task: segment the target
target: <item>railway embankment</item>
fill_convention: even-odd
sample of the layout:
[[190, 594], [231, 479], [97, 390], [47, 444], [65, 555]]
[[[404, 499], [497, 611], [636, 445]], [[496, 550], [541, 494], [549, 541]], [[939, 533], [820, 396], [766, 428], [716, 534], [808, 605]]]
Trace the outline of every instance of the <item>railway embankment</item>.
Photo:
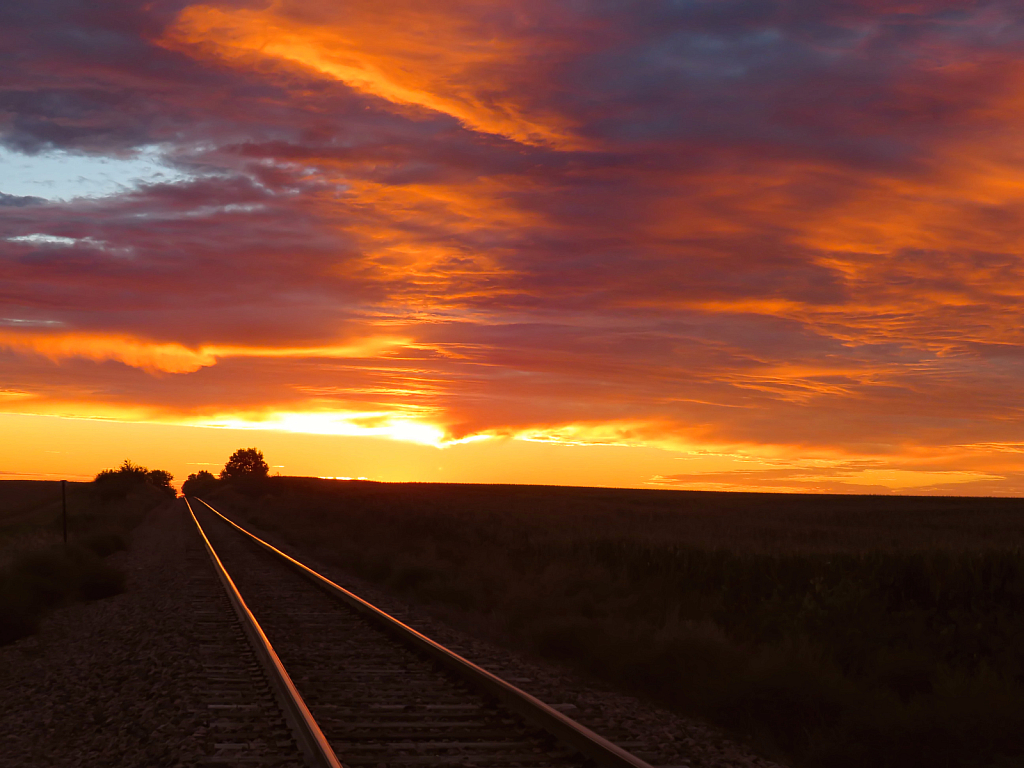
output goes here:
[[[0, 766], [76, 766], [87, 767], [195, 766], [238, 753], [238, 733], [226, 734], [223, 713], [233, 706], [247, 706], [270, 697], [257, 673], [254, 678], [249, 651], [183, 509], [180, 500], [152, 510], [134, 531], [129, 549], [110, 557], [126, 577], [124, 592], [105, 599], [63, 606], [42, 618], [38, 632], [0, 648], [0, 729], [4, 734]], [[256, 708], [247, 713], [246, 756], [235, 765], [274, 765], [275, 746], [259, 742], [267, 737], [289, 737], [281, 720]], [[283, 760], [275, 763], [283, 768], [297, 764]]]
[[[210, 764], [296, 766], [294, 746], [215, 576], [181, 501], [154, 509], [134, 532], [129, 550], [111, 556], [114, 564], [126, 574], [125, 591], [106, 599], [63, 606], [44, 617], [37, 633], [0, 648], [0, 727], [6, 735], [0, 766], [180, 766]], [[655, 764], [699, 768], [768, 768], [772, 766], [710, 727], [603, 688], [557, 667], [539, 664], [455, 630], [391, 594], [328, 567], [329, 573], [417, 628], [586, 725], [634, 746]]]
[[[451, 627], [427, 610], [415, 606], [391, 592], [357, 577], [342, 567], [310, 559], [306, 553], [265, 532], [250, 527], [253, 533], [265, 537], [284, 551], [414, 629], [567, 715], [576, 721], [655, 766], [687, 766], [691, 768], [778, 768], [778, 764], [757, 755], [753, 751], [706, 722], [684, 717], [650, 703], [614, 690], [563, 666], [543, 663]], [[270, 588], [265, 584], [259, 588], [249, 587], [252, 595], [267, 594]], [[247, 576], [241, 575], [240, 587], [244, 594]], [[225, 534], [222, 529], [216, 536], [223, 544]]]

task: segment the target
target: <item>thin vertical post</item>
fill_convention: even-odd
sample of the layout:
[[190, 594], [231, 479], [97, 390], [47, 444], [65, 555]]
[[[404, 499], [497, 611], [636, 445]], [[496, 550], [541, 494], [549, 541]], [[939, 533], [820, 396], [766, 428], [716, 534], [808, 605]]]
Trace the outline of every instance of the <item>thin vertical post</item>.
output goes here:
[[68, 540], [67, 517], [66, 490], [66, 480], [61, 480], [62, 496], [62, 508], [63, 530], [63, 540], [66, 547]]

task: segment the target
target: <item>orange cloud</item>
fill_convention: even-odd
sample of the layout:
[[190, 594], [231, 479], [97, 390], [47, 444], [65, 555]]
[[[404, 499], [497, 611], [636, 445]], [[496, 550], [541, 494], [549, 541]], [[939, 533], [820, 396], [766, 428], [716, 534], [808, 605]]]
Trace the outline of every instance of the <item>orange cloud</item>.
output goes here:
[[191, 349], [179, 343], [158, 343], [148, 342], [125, 336], [81, 333], [37, 334], [0, 331], [0, 347], [23, 353], [28, 352], [42, 355], [54, 361], [75, 357], [98, 361], [113, 360], [152, 372], [175, 373], [190, 373], [215, 363], [215, 357], [207, 352]]
[[99, 362], [110, 360], [153, 373], [185, 374], [215, 365], [219, 358], [240, 357], [265, 358], [345, 358], [372, 357], [411, 343], [408, 339], [381, 336], [363, 339], [349, 344], [305, 347], [266, 347], [235, 345], [205, 345], [195, 349], [176, 343], [151, 342], [126, 336], [92, 333], [70, 333], [50, 334], [0, 331], [0, 347], [23, 353], [27, 352], [41, 355], [55, 361], [70, 358], [83, 358]]
[[[473, 238], [492, 239], [495, 232], [508, 231], [526, 232], [545, 226], [544, 216], [517, 207], [506, 199], [515, 193], [515, 180], [498, 177], [431, 184], [419, 183], [382, 183], [350, 177], [345, 179], [348, 198], [366, 217], [344, 225], [346, 235], [357, 238], [362, 247], [359, 257], [345, 260], [332, 270], [336, 275], [382, 285], [395, 298], [402, 296], [405, 312], [433, 312], [463, 307], [482, 295], [496, 301], [504, 291], [510, 291], [517, 272], [507, 263], [508, 250], [492, 242], [487, 249], [473, 247]], [[338, 205], [338, 200], [327, 197], [316, 202], [328, 221]], [[326, 175], [333, 179], [333, 168]]]
[[452, 116], [473, 130], [502, 136], [521, 143], [567, 148], [582, 146], [563, 117], [531, 109], [511, 86], [506, 74], [528, 66], [533, 51], [505, 28], [473, 24], [474, 12], [490, 7], [481, 0], [454, 5], [407, 2], [383, 4], [366, 2], [313, 6], [279, 0], [263, 10], [224, 9], [208, 5], [194, 5], [183, 10], [162, 41], [164, 45], [214, 56], [246, 69], [265, 61], [282, 61], [297, 65], [398, 105], [413, 105]]

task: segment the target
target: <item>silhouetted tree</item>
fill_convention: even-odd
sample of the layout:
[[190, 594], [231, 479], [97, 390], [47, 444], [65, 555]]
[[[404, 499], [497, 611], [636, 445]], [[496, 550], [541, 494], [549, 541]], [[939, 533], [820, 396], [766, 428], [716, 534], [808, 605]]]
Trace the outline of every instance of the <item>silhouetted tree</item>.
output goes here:
[[198, 495], [205, 494], [216, 488], [218, 481], [216, 477], [208, 471], [204, 470], [200, 470], [199, 472], [190, 474], [182, 486], [182, 493], [186, 495]]
[[94, 479], [94, 484], [103, 500], [109, 500], [123, 498], [134, 488], [148, 484], [173, 497], [176, 493], [171, 485], [173, 478], [172, 474], [163, 470], [149, 470], [145, 467], [134, 463], [127, 458], [119, 468], [102, 470]]
[[143, 483], [149, 470], [145, 467], [135, 464], [130, 459], [125, 459], [121, 466], [116, 469], [105, 469], [98, 473], [94, 481], [101, 481], [101, 479], [114, 477], [123, 478], [131, 478]]
[[170, 488], [173, 475], [167, 471], [161, 470], [152, 470], [146, 473], [146, 481], [159, 488]]
[[236, 450], [229, 459], [219, 476], [223, 479], [262, 479], [267, 477], [270, 468], [264, 460], [262, 452], [255, 448], [249, 448]]
[[146, 482], [152, 485], [171, 497], [175, 497], [177, 494], [171, 483], [173, 476], [171, 473], [164, 470], [152, 470], [146, 473]]

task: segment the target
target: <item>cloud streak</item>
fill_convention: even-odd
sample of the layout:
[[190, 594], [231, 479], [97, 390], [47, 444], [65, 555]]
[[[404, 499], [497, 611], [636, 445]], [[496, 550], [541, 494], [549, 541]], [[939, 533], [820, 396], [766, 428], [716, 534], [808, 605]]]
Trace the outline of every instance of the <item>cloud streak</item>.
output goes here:
[[324, 4], [277, 2], [265, 9], [225, 9], [207, 5], [194, 5], [184, 9], [161, 42], [168, 47], [214, 57], [246, 69], [259, 69], [266, 61], [291, 63], [398, 105], [412, 105], [450, 116], [469, 128], [525, 143], [577, 149], [583, 143], [572, 135], [565, 118], [552, 111], [545, 115], [531, 115], [529, 107], [518, 102], [522, 95], [503, 75], [510, 70], [522, 70], [529, 62], [529, 50], [515, 34], [486, 18], [488, 7], [482, 3], [464, 3], [452, 6], [405, 3], [385, 9], [371, 3], [353, 3], [340, 10]]
[[308, 358], [337, 359], [375, 357], [407, 344], [407, 340], [384, 337], [369, 338], [340, 345], [309, 347], [266, 347], [231, 345], [205, 345], [193, 350], [178, 343], [160, 343], [122, 336], [74, 333], [30, 333], [0, 330], [0, 347], [17, 352], [29, 352], [41, 355], [55, 362], [69, 358], [82, 358], [96, 362], [114, 361], [152, 373], [192, 373], [202, 368], [215, 365], [219, 359], [234, 357], [251, 358]]

